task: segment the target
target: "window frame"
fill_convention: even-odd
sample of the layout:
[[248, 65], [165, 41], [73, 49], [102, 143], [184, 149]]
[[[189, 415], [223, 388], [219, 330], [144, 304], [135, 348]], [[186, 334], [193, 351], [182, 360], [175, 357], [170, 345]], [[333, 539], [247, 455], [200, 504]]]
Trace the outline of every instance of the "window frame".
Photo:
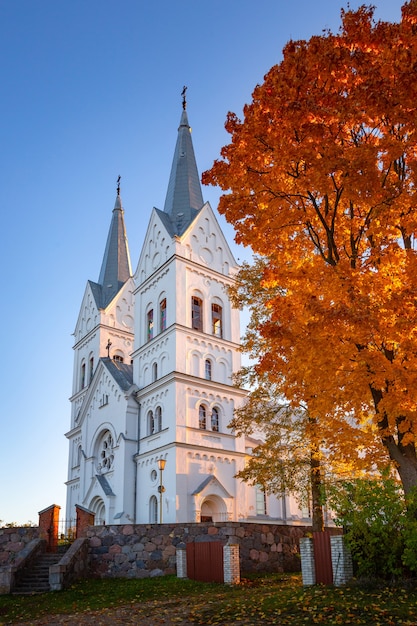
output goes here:
[[153, 308], [152, 308], [147, 311], [146, 316], [146, 339], [149, 343], [154, 337], [154, 312]]
[[213, 335], [219, 338], [223, 338], [223, 307], [219, 304], [214, 301], [211, 305], [211, 319], [212, 335]]
[[204, 370], [205, 379], [211, 381], [212, 379], [212, 374], [213, 364], [211, 360], [212, 359], [205, 359]]
[[159, 332], [164, 332], [166, 329], [166, 322], [167, 306], [167, 302], [166, 298], [162, 298], [160, 301], [159, 306]]
[[158, 405], [155, 410], [154, 416], [155, 415], [154, 419], [155, 429], [155, 433], [161, 431], [162, 429], [162, 409], [160, 405]]
[[267, 510], [267, 496], [265, 487], [261, 485], [257, 484], [255, 491], [255, 508], [257, 516], [264, 516], [268, 515]]
[[202, 430], [207, 430], [207, 408], [205, 404], [200, 404], [199, 407], [198, 417], [199, 421], [199, 429]]
[[203, 299], [196, 295], [191, 295], [191, 325], [192, 329], [203, 333]]
[[211, 430], [214, 432], [220, 432], [220, 427], [219, 429], [220, 423], [220, 412], [218, 408], [217, 407], [213, 407], [211, 413]]

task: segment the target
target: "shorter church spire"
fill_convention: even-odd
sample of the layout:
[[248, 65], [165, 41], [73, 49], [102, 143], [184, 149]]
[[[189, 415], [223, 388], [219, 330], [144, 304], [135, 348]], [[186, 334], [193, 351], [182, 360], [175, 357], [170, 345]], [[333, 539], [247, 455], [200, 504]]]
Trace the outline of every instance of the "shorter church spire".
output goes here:
[[117, 193], [105, 250], [98, 282], [102, 289], [102, 307], [104, 308], [109, 303], [132, 274], [131, 270], [130, 257], [124, 221], [124, 212], [120, 195], [120, 183], [121, 177], [119, 176], [117, 180]]

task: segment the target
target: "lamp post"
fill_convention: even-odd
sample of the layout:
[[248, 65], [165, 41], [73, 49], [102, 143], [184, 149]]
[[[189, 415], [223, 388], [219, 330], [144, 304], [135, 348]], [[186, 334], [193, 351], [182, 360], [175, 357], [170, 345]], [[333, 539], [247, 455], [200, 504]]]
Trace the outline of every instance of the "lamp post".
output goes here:
[[165, 468], [166, 463], [166, 459], [164, 459], [160, 458], [159, 460], [158, 458], [158, 465], [160, 472], [160, 483], [158, 487], [158, 491], [160, 495], [160, 510], [159, 523], [162, 524], [163, 510], [163, 493], [165, 492], [165, 488], [163, 485], [162, 477], [164, 468]]

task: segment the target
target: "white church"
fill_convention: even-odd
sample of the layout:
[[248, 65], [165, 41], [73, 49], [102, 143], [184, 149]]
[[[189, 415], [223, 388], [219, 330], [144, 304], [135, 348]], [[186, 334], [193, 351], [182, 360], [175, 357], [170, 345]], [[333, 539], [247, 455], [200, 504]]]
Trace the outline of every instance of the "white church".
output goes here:
[[308, 523], [292, 498], [285, 494], [281, 497], [268, 496], [262, 488], [245, 484], [234, 476], [243, 466], [255, 442], [234, 435], [228, 426], [235, 410], [245, 401], [245, 391], [232, 385], [232, 374], [240, 368], [240, 338], [239, 311], [232, 307], [227, 294], [236, 273], [236, 262], [209, 203], [204, 203], [197, 169], [184, 97], [183, 106], [164, 209], [153, 208], [136, 271], [132, 274], [119, 185], [98, 282], [87, 282], [75, 330], [73, 384], [71, 400], [71, 428], [66, 434], [69, 444], [66, 518], [74, 517], [76, 503], [94, 512], [96, 524], [215, 522], [226, 521], [270, 521], [276, 523]]

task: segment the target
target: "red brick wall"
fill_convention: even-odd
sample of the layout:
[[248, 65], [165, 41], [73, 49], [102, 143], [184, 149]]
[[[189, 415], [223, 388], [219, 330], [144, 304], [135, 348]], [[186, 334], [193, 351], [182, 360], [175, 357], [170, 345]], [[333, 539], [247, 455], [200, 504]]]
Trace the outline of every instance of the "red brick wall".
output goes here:
[[58, 531], [60, 506], [56, 505], [52, 505], [39, 513], [39, 520], [40, 538], [47, 540], [47, 552], [55, 552], [58, 544]]

